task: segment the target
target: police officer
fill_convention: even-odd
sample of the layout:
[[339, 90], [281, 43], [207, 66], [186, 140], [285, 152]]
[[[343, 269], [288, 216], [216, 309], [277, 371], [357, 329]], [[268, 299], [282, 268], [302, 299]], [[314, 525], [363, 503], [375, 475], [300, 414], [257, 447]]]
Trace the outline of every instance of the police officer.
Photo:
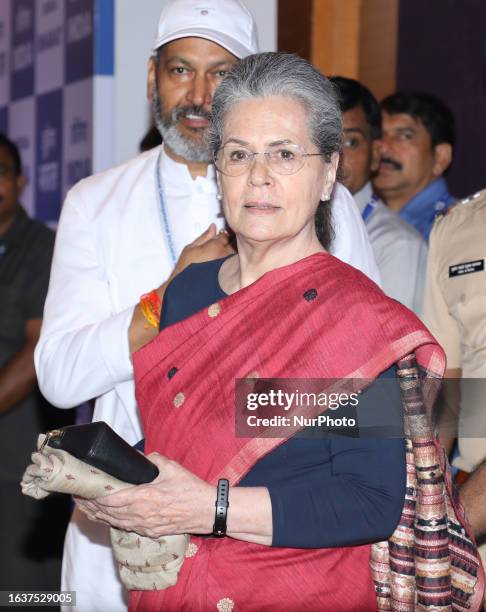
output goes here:
[[[446, 377], [461, 379], [460, 392], [460, 407], [458, 423], [458, 454], [452, 462], [459, 470], [456, 479], [459, 485], [466, 481], [470, 474], [486, 457], [486, 342], [486, 189], [459, 202], [435, 222], [430, 239], [423, 313], [424, 322], [445, 350], [447, 358]], [[451, 447], [452, 438], [448, 435], [443, 440], [448, 451]], [[481, 546], [480, 551], [484, 564], [486, 560], [486, 546]], [[466, 506], [473, 497], [469, 496]], [[484, 497], [481, 504], [486, 505]]]

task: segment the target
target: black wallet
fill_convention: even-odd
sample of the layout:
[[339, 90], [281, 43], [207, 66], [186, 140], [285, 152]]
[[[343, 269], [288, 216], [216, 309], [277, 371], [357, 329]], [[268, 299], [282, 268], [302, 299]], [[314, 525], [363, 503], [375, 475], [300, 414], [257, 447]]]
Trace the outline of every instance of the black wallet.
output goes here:
[[122, 438], [105, 422], [101, 421], [87, 424], [69, 426], [48, 432], [41, 449], [46, 445], [52, 448], [64, 450], [76, 458], [122, 481], [132, 484], [143, 484], [153, 481], [159, 473], [158, 468], [149, 460], [131, 446]]

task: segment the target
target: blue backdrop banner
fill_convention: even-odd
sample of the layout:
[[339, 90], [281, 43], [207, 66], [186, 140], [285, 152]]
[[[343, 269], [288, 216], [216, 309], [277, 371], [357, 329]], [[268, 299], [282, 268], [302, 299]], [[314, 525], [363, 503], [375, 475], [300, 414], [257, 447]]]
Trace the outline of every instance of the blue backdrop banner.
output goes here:
[[16, 0], [12, 5], [11, 22], [11, 59], [10, 63], [11, 85], [11, 96], [12, 100], [17, 100], [33, 94], [34, 90], [34, 57], [35, 9], [34, 0]]
[[36, 150], [36, 184], [35, 197], [37, 218], [44, 221], [50, 221], [58, 218], [62, 196], [61, 186], [62, 182], [62, 168], [63, 94], [62, 90], [56, 90], [37, 97], [36, 122], [38, 136]]
[[[21, 201], [29, 214], [51, 224], [57, 222], [64, 197], [71, 186], [93, 172], [93, 158], [103, 168], [112, 164], [104, 139], [98, 140], [104, 147], [102, 151], [93, 151], [95, 140], [93, 136], [95, 115], [99, 125], [109, 139], [113, 111], [111, 101], [114, 66], [114, 0], [0, 0], [0, 131], [16, 142], [19, 147], [27, 182]], [[103, 94], [100, 106], [100, 93], [95, 93], [101, 78], [103, 82]]]

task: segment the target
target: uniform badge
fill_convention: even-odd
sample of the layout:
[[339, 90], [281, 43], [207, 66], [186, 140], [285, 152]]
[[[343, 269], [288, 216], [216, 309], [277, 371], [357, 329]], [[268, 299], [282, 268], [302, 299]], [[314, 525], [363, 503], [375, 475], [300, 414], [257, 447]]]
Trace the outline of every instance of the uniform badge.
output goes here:
[[461, 276], [472, 273], [484, 271], [485, 269], [485, 261], [486, 260], [482, 259], [456, 264], [449, 267], [449, 278]]

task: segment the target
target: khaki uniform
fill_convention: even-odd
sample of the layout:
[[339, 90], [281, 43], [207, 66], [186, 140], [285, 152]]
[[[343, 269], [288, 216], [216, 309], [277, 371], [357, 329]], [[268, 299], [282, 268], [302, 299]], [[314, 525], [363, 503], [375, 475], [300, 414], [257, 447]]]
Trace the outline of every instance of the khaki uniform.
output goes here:
[[454, 466], [466, 472], [471, 472], [486, 456], [486, 189], [459, 202], [444, 215], [436, 219], [430, 239], [423, 312], [424, 322], [446, 352], [448, 369], [462, 368], [461, 407], [458, 438], [459, 456], [454, 459]]

